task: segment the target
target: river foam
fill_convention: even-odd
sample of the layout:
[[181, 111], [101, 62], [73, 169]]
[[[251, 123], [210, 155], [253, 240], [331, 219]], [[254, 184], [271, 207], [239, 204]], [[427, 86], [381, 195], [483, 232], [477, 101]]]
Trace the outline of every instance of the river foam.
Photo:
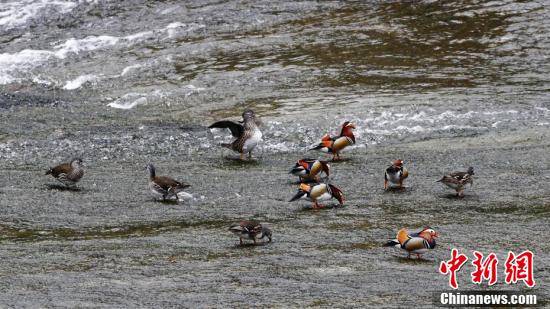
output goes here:
[[[123, 36], [104, 35], [92, 36], [88, 36], [80, 39], [74, 38], [70, 38], [61, 43], [53, 44], [53, 49], [24, 49], [17, 52], [0, 54], [0, 84], [7, 84], [24, 81], [29, 75], [33, 76], [32, 71], [54, 60], [64, 60], [69, 57], [94, 51], [107, 50], [115, 48], [126, 48], [142, 42], [153, 39], [172, 39], [187, 35], [191, 31], [205, 27], [203, 24], [185, 24], [178, 22], [173, 22], [162, 28], [155, 30], [143, 31]], [[132, 69], [137, 67], [133, 65], [122, 71], [122, 75], [126, 75]]]
[[51, 1], [43, 0], [39, 1], [29, 0], [24, 1], [18, 1], [3, 3], [0, 8], [0, 28], [7, 30], [22, 27], [28, 24], [31, 20], [38, 19], [53, 11], [57, 12], [59, 14], [65, 14], [73, 10], [78, 4], [76, 1]]

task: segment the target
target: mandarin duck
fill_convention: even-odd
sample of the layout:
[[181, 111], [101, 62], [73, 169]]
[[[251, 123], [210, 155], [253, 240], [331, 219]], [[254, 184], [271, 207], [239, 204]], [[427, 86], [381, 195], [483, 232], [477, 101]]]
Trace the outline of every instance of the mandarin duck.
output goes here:
[[458, 197], [464, 197], [464, 188], [466, 184], [470, 183], [472, 187], [473, 183], [474, 168], [470, 166], [466, 172], [453, 172], [449, 174], [442, 177], [438, 182], [442, 182], [445, 185], [455, 190]]
[[385, 170], [384, 183], [384, 189], [388, 189], [388, 181], [390, 185], [398, 185], [399, 188], [403, 188], [403, 182], [408, 176], [408, 170], [403, 167], [403, 161], [399, 159], [393, 161], [391, 166], [390, 166]]
[[163, 176], [156, 176], [156, 172], [155, 168], [153, 164], [150, 163], [146, 166], [149, 173], [149, 187], [151, 191], [155, 197], [162, 197], [163, 201], [170, 197], [175, 196], [177, 201], [179, 201], [178, 193], [184, 190], [186, 188], [191, 186], [186, 183], [177, 181], [169, 177]]
[[77, 182], [84, 176], [84, 171], [82, 161], [80, 158], [74, 158], [68, 163], [64, 163], [56, 166], [46, 171], [45, 175], [51, 175], [57, 180], [64, 184], [66, 187], [75, 188]]
[[332, 161], [340, 160], [340, 151], [346, 147], [355, 144], [355, 137], [352, 130], [356, 128], [354, 124], [346, 120], [343, 125], [339, 136], [332, 137], [328, 134], [325, 134], [322, 138], [320, 143], [316, 146], [309, 150], [316, 150], [327, 153], [332, 153], [333, 155]]
[[397, 247], [407, 251], [408, 253], [408, 258], [410, 258], [411, 254], [416, 254], [418, 258], [429, 250], [435, 248], [436, 244], [435, 238], [439, 237], [439, 235], [436, 231], [429, 227], [426, 227], [417, 233], [413, 233], [409, 234], [405, 228], [401, 229], [397, 234], [397, 238], [393, 240], [388, 241], [384, 246], [389, 247]]
[[250, 239], [254, 241], [256, 245], [258, 240], [262, 240], [267, 237], [268, 242], [272, 242], [272, 232], [268, 227], [262, 226], [259, 222], [255, 221], [241, 221], [240, 223], [232, 225], [229, 229], [232, 233], [239, 237], [240, 245], [243, 245], [243, 239]]
[[320, 178], [319, 175], [322, 171], [328, 178], [329, 172], [330, 167], [327, 161], [323, 161], [312, 159], [300, 159], [295, 165], [289, 173], [299, 177], [301, 182], [308, 180], [313, 180], [319, 182]]
[[338, 201], [340, 205], [343, 205], [344, 197], [342, 191], [335, 186], [331, 184], [325, 183], [320, 183], [309, 185], [310, 184], [301, 183], [298, 191], [296, 194], [289, 202], [292, 202], [302, 198], [306, 199], [313, 202], [313, 208], [315, 209], [324, 207], [317, 202], [334, 198]]
[[231, 133], [236, 139], [231, 143], [224, 143], [220, 145], [225, 147], [240, 153], [240, 159], [244, 161], [244, 156], [247, 152], [249, 160], [252, 156], [252, 151], [262, 139], [262, 133], [259, 128], [259, 122], [255, 115], [254, 111], [248, 109], [243, 112], [242, 117], [243, 119], [242, 124], [231, 121], [218, 121], [208, 127], [209, 128], [226, 128], [230, 129]]

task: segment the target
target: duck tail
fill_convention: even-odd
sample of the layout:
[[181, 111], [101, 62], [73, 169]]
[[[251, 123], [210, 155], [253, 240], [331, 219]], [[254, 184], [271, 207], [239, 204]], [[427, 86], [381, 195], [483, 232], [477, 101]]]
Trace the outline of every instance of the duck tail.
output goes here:
[[52, 168], [48, 169], [45, 173], [45, 175], [46, 175], [52, 174]]
[[234, 225], [229, 228], [229, 231], [236, 232], [240, 232], [244, 231], [244, 228], [238, 224]]
[[317, 145], [315, 147], [308, 149], [311, 150], [318, 150], [322, 152], [331, 153], [332, 153], [332, 148], [331, 150], [332, 143], [332, 139], [331, 141], [330, 136], [328, 140], [324, 140], [324, 139]]
[[307, 193], [301, 190], [297, 190], [299, 191], [288, 201], [291, 202], [292, 202], [297, 200], [301, 198], [305, 195], [307, 194]]
[[308, 151], [315, 150], [319, 150], [323, 148], [324, 146], [321, 144], [319, 144], [313, 147], [308, 149]]
[[178, 192], [190, 187], [191, 187], [191, 185], [187, 183], [183, 182], [180, 182], [177, 187]]
[[387, 242], [382, 246], [385, 247], [391, 247], [400, 246], [400, 243], [396, 240], [391, 240]]

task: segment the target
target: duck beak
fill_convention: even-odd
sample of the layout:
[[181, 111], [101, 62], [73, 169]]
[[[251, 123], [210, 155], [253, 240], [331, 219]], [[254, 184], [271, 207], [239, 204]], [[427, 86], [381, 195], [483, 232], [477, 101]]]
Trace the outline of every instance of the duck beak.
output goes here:
[[356, 129], [356, 127], [354, 123], [350, 123], [346, 126], [353, 129]]
[[298, 190], [298, 192], [288, 201], [291, 202], [295, 201], [301, 198], [305, 195], [307, 195], [305, 194], [307, 193], [302, 190]]

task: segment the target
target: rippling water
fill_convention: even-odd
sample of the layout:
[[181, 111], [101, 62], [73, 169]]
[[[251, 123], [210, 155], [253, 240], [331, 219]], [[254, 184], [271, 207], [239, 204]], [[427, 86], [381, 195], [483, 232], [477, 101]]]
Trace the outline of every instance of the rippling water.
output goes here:
[[[91, 1], [79, 3], [57, 1], [47, 2], [11, 2], [1, 10], [2, 43], [0, 58], [0, 84], [22, 89], [42, 88], [41, 92], [56, 97], [60, 92], [79, 99], [85, 107], [154, 110], [171, 107], [201, 118], [210, 114], [228, 116], [245, 106], [254, 106], [270, 116], [284, 116], [300, 114], [317, 117], [335, 112], [344, 116], [370, 119], [366, 113], [385, 112], [390, 105], [395, 113], [419, 112], [434, 113], [466, 111], [501, 112], [505, 110], [529, 113], [535, 107], [544, 107], [548, 102], [543, 95], [548, 87], [548, 15], [544, 2], [526, 2], [507, 1], [484, 2], [466, 1], [460, 5], [431, 2], [404, 4], [313, 2], [287, 3], [194, 2], [187, 4], [172, 2], [113, 2]], [[485, 120], [484, 114], [471, 114], [464, 126]], [[530, 115], [535, 123], [548, 115], [539, 110]], [[388, 122], [386, 130], [395, 132], [399, 126]], [[441, 128], [454, 123], [447, 120]]]
[[[279, 306], [329, 306], [345, 300], [352, 305], [404, 304], [426, 306], [428, 300], [417, 297], [408, 298], [380, 288], [389, 269], [397, 269], [412, 284], [417, 276], [428, 282], [436, 274], [432, 263], [411, 263], [389, 256], [378, 244], [403, 226], [437, 225], [447, 237], [434, 261], [446, 258], [451, 243], [469, 249], [494, 249], [490, 240], [501, 229], [531, 245], [541, 258], [540, 277], [548, 278], [548, 244], [522, 238], [543, 227], [548, 220], [550, 108], [550, 13], [547, 1], [416, 1], [412, 3], [368, 1], [361, 2], [313, 1], [6, 1], [0, 4], [0, 162], [1, 234], [6, 249], [1, 258], [29, 272], [15, 275], [6, 264], [0, 270], [14, 288], [31, 284], [29, 301], [16, 300], [14, 290], [0, 297], [5, 304], [17, 306], [44, 304], [69, 306], [93, 304], [97, 292], [104, 305], [119, 305], [127, 292], [134, 306], [151, 306], [141, 294], [153, 278], [154, 301], [165, 300], [183, 291], [190, 304], [200, 304], [202, 295], [221, 297], [206, 304], [244, 304], [249, 288], [255, 304]], [[351, 160], [335, 166], [335, 180], [349, 196], [346, 208], [314, 215], [286, 202], [295, 189], [285, 172], [323, 133], [334, 132], [345, 119], [357, 122], [358, 144], [348, 152]], [[217, 145], [228, 138], [225, 132], [205, 130], [212, 121], [224, 118], [236, 119], [247, 106], [256, 110], [262, 119], [264, 135], [256, 163], [244, 165], [223, 159]], [[145, 192], [144, 165], [154, 160], [164, 172], [193, 182], [192, 206], [154, 204]], [[225, 231], [225, 225], [246, 216], [271, 222], [278, 243], [241, 254]], [[79, 193], [45, 189], [49, 179], [39, 176], [47, 166], [76, 155], [84, 157], [89, 169]], [[431, 183], [444, 172], [472, 165], [480, 170], [474, 197], [463, 202], [449, 199]], [[377, 192], [383, 167], [398, 155], [410, 163], [414, 182], [406, 195]], [[71, 284], [88, 280], [90, 288], [74, 301]], [[464, 229], [482, 230], [483, 241], [473, 240]], [[138, 286], [130, 288], [114, 279], [118, 270], [123, 281], [137, 280]], [[112, 295], [98, 286], [103, 279], [116, 286]], [[424, 295], [424, 288], [406, 287], [409, 294]], [[63, 296], [48, 290], [40, 281], [66, 292]], [[255, 275], [269, 282], [265, 287], [254, 286]], [[325, 290], [333, 300], [319, 300], [318, 290]], [[524, 224], [510, 229], [510, 218], [519, 218]], [[443, 277], [426, 287], [432, 290], [445, 283]], [[296, 224], [307, 231], [299, 237], [293, 234]], [[50, 293], [61, 298], [58, 302], [45, 300]], [[397, 283], [388, 283], [391, 289], [405, 289]], [[172, 256], [182, 264], [165, 261]], [[258, 264], [247, 271], [247, 263]]]

